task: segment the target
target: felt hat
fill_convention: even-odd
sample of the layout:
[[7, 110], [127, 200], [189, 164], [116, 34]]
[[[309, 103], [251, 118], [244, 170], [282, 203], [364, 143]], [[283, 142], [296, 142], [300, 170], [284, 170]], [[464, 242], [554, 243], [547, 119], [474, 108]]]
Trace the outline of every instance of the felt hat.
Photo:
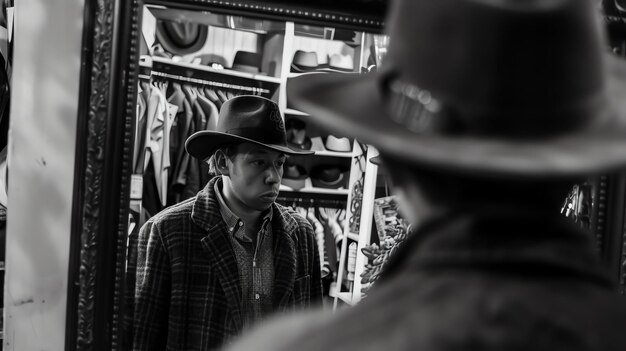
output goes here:
[[308, 175], [305, 169], [300, 165], [292, 163], [286, 163], [284, 166], [284, 170], [283, 177], [281, 183], [297, 191], [305, 187]]
[[159, 44], [167, 51], [172, 54], [179, 55], [184, 55], [193, 53], [198, 51], [203, 47], [207, 40], [208, 36], [208, 26], [195, 23], [182, 23], [170, 21], [158, 20], [156, 28], [156, 37]]
[[316, 167], [312, 170], [311, 175], [312, 185], [316, 187], [333, 189], [337, 189], [343, 187], [347, 187], [348, 178], [345, 171], [335, 166], [327, 166], [321, 165]]
[[306, 135], [306, 123], [298, 118], [292, 117], [286, 121], [287, 143], [289, 147], [296, 151], [303, 150], [310, 150], [312, 145], [311, 138]]
[[288, 99], [295, 108], [310, 113], [313, 121], [329, 130], [373, 145], [381, 152], [412, 163], [450, 171], [481, 175], [534, 178], [582, 176], [606, 171], [626, 166], [626, 63], [605, 51], [605, 43], [594, 2], [581, 0], [543, 1], [485, 0], [398, 0], [393, 3], [386, 22], [386, 30], [391, 39], [385, 60], [375, 73], [363, 75], [339, 74], [311, 74], [291, 79], [288, 86]]
[[243, 51], [237, 51], [234, 58], [232, 69], [240, 71], [245, 72], [256, 74], [260, 73], [261, 61], [261, 55], [257, 53], [253, 52]]
[[297, 50], [294, 54], [291, 65], [291, 71], [299, 73], [315, 71], [318, 67], [318, 60], [317, 53], [313, 52], [309, 52], [301, 50]]
[[352, 147], [351, 143], [349, 139], [345, 137], [338, 138], [333, 135], [328, 135], [325, 145], [326, 149], [337, 152], [352, 152]]
[[245, 95], [235, 97], [225, 102], [220, 109], [217, 127], [213, 130], [207, 130], [196, 132], [186, 140], [185, 147], [188, 153], [192, 156], [202, 160], [208, 159], [218, 147], [228, 144], [247, 142], [252, 143], [290, 155], [304, 155], [313, 154], [313, 151], [295, 151], [288, 147], [284, 123], [277, 104], [271, 100], [258, 96]]

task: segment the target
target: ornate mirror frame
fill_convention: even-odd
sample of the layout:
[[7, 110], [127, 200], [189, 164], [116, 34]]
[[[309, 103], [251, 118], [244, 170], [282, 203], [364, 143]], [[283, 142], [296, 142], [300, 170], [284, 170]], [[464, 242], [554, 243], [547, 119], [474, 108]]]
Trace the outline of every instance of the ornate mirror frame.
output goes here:
[[[146, 3], [188, 9], [201, 9], [273, 19], [291, 20], [310, 24], [327, 25], [377, 32], [382, 30], [386, 0], [302, 0], [297, 2], [280, 0], [270, 2], [235, 0], [187, 0], [155, 1], [85, 0], [80, 100], [70, 256], [66, 334], [66, 350], [120, 350], [119, 332], [121, 323], [127, 231], [131, 162], [139, 64], [138, 49], [143, 5]], [[624, 244], [624, 198], [626, 183], [623, 175], [602, 176], [592, 182], [592, 199], [591, 228], [604, 261], [609, 265], [616, 280], [620, 282], [620, 291], [624, 291], [626, 271], [621, 264], [626, 259], [626, 248]]]

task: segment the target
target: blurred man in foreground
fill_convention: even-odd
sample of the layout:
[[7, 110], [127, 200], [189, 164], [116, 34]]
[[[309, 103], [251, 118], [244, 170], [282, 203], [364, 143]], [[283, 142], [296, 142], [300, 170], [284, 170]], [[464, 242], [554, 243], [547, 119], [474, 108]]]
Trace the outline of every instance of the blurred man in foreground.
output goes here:
[[396, 0], [386, 21], [391, 39], [388, 55], [376, 74], [366, 76], [314, 75], [300, 77], [289, 83], [289, 101], [298, 109], [311, 113], [322, 126], [378, 147], [406, 213], [418, 228], [387, 268], [385, 275], [358, 306], [330, 316], [316, 314], [279, 322], [239, 343], [233, 350], [308, 350], [626, 350], [626, 302], [616, 295], [600, 264], [590, 233], [583, 232], [558, 213], [562, 201], [571, 185], [589, 175], [626, 166], [626, 64], [604, 54], [604, 45], [592, 0], [526, 1], [500, 0]]

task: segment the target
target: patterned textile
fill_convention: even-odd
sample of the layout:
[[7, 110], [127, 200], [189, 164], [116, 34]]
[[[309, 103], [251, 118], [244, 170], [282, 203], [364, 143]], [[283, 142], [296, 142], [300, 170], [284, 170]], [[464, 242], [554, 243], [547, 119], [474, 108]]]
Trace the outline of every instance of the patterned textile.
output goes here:
[[[218, 178], [213, 178], [197, 196], [165, 210], [149, 220], [141, 229], [139, 239], [135, 302], [134, 350], [210, 350], [219, 346], [241, 332], [244, 322], [242, 307], [242, 293], [236, 257], [231, 244], [228, 230], [220, 213], [213, 186]], [[272, 224], [275, 274], [273, 304], [276, 311], [293, 311], [321, 303], [322, 293], [320, 274], [319, 256], [312, 227], [305, 219], [285, 207], [274, 203]]]

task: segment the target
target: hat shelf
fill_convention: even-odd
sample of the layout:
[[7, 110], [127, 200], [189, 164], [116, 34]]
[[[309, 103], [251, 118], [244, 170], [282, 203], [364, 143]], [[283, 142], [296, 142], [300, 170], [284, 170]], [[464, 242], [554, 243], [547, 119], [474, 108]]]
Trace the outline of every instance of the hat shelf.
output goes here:
[[159, 67], [165, 67], [163, 65], [167, 65], [184, 69], [189, 69], [201, 72], [206, 72], [211, 74], [220, 75], [231, 77], [243, 78], [248, 80], [252, 80], [277, 84], [281, 83], [280, 78], [265, 75], [243, 72], [226, 68], [222, 69], [218, 69], [207, 66], [181, 62], [174, 62], [173, 60], [159, 57], [153, 57], [153, 62], [160, 64]]
[[299, 190], [293, 190], [286, 186], [281, 185], [279, 190], [281, 194], [289, 192], [290, 193], [296, 193], [319, 194], [323, 194], [338, 195], [347, 196], [350, 190], [346, 189], [331, 189], [315, 187], [306, 187]]

